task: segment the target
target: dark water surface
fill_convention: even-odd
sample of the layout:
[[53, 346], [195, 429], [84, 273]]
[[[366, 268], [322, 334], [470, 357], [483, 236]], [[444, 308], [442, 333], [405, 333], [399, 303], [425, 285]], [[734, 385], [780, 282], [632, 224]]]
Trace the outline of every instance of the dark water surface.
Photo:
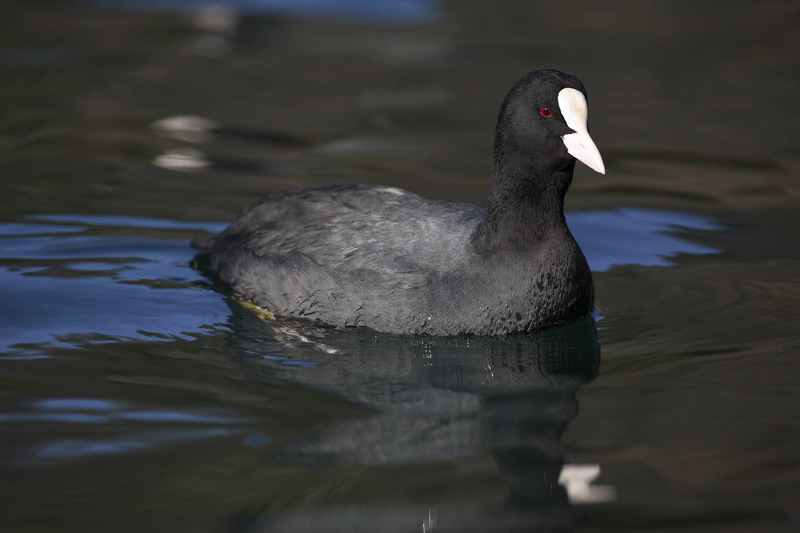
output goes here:
[[[800, 530], [800, 205], [798, 131], [800, 9], [795, 2], [448, 2], [435, 0], [53, 1], [0, 3], [0, 531], [373, 532], [536, 532], [541, 531], [776, 532]], [[337, 183], [382, 183], [441, 198], [485, 202], [496, 109], [508, 88], [524, 71], [554, 66], [577, 74], [589, 89], [592, 132], [609, 168], [605, 177], [580, 167], [568, 199], [568, 220], [596, 275], [597, 319], [532, 334], [493, 338], [418, 338], [316, 328], [286, 319], [267, 324], [229, 298], [202, 269], [188, 240], [220, 229], [251, 201], [273, 190]]]

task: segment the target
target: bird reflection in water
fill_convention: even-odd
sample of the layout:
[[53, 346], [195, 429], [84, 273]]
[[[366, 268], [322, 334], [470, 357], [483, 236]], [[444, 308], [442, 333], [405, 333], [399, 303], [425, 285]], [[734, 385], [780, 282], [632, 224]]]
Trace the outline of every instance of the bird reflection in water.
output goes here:
[[600, 358], [595, 322], [591, 317], [563, 327], [501, 337], [424, 337], [384, 335], [365, 329], [316, 328], [299, 322], [263, 322], [245, 308], [233, 303], [231, 341], [239, 354], [238, 361], [250, 378], [273, 385], [304, 388], [327, 392], [372, 411], [371, 415], [330, 425], [324, 431], [271, 452], [269, 461], [314, 465], [402, 466], [444, 460], [468, 463], [471, 457], [488, 452], [505, 479], [513, 479], [501, 505], [485, 503], [417, 505], [403, 502], [378, 508], [362, 506], [304, 507], [277, 513], [265, 512], [236, 526], [248, 531], [312, 532], [365, 531], [451, 531], [456, 532], [571, 531], [575, 518], [573, 504], [613, 499], [613, 488], [589, 485], [599, 473], [597, 465], [564, 465], [565, 446], [560, 440], [565, 427], [578, 413], [576, 390], [596, 377]]

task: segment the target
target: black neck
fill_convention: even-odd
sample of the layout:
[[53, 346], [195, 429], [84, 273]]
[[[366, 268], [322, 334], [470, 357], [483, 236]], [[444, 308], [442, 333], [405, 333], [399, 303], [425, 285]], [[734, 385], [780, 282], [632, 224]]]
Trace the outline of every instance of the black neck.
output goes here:
[[486, 217], [478, 224], [471, 237], [472, 243], [478, 253], [485, 254], [501, 250], [528, 250], [552, 236], [568, 232], [563, 210], [565, 195], [571, 182], [575, 163], [573, 159], [554, 161], [550, 164], [532, 160], [528, 157], [502, 150], [496, 150], [491, 189]]

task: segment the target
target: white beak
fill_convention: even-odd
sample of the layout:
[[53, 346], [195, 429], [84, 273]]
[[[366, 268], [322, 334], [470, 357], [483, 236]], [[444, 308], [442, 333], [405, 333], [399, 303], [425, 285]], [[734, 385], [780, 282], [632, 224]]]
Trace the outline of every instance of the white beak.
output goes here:
[[561, 137], [567, 149], [568, 153], [598, 173], [605, 174], [605, 167], [599, 151], [588, 133], [587, 122], [588, 111], [586, 99], [580, 91], [570, 88], [566, 88], [559, 91], [558, 101], [561, 112], [567, 124], [575, 132]]

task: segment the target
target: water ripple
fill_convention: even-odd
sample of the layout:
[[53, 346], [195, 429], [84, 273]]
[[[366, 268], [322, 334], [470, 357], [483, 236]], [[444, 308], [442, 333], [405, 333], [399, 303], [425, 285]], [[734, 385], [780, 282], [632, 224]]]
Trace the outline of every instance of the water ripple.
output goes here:
[[[0, 308], [0, 346], [12, 357], [41, 355], [44, 345], [66, 346], [131, 339], [151, 341], [192, 338], [218, 329], [226, 320], [229, 312], [222, 295], [210, 290], [204, 277], [189, 265], [195, 252], [188, 245], [188, 239], [198, 231], [217, 232], [225, 227], [224, 223], [194, 222], [116, 215], [41, 214], [26, 218], [32, 223], [11, 223], [0, 225], [0, 292], [4, 301], [15, 303]], [[707, 254], [719, 251], [693, 242], [678, 234], [684, 231], [712, 231], [721, 229], [719, 223], [707, 217], [674, 212], [632, 208], [571, 213], [568, 220], [594, 271], [605, 271], [617, 265], [670, 266], [678, 254]], [[170, 238], [158, 238], [158, 232], [169, 232]], [[186, 233], [184, 238], [173, 237], [176, 231]], [[300, 364], [286, 360], [283, 364]]]

